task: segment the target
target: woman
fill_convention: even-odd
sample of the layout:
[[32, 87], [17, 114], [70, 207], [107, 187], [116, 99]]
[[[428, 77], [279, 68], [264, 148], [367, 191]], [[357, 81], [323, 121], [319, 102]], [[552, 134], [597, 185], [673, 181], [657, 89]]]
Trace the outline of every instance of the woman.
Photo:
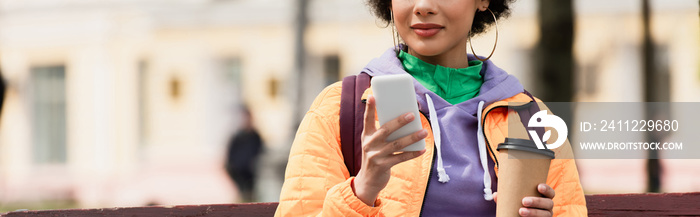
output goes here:
[[[413, 76], [421, 114], [419, 118], [408, 113], [378, 128], [375, 119], [375, 103], [369, 88], [362, 97], [367, 100], [363, 135], [361, 139], [363, 152], [361, 170], [352, 178], [344, 164], [339, 139], [339, 112], [341, 84], [337, 83], [326, 88], [315, 100], [299, 128], [290, 155], [284, 184], [276, 216], [494, 216], [496, 194], [492, 193], [498, 180], [494, 161], [498, 155], [487, 156], [484, 141], [478, 134], [482, 129], [492, 149], [503, 140], [508, 110], [494, 108], [508, 102], [530, 100], [516, 78], [506, 73], [484, 58], [467, 55], [466, 47], [469, 37], [482, 32], [499, 18], [508, 15], [510, 0], [368, 0], [375, 15], [394, 26], [405, 43], [389, 50], [369, 63], [362, 72], [373, 76], [407, 73]], [[523, 216], [587, 216], [585, 201], [573, 160], [554, 159], [546, 182], [536, 188], [544, 197], [524, 197], [519, 214]], [[394, 141], [384, 141], [388, 134], [416, 118], [422, 119], [423, 130]], [[403, 148], [421, 139], [426, 139], [426, 149], [422, 151], [397, 153]], [[438, 138], [431, 132], [441, 132]]]

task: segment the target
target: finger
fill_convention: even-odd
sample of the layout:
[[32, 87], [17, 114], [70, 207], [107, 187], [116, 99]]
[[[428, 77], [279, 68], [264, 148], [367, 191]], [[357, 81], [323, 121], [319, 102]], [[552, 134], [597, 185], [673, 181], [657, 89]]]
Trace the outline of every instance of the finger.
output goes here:
[[494, 202], [497, 202], [497, 192], [495, 192], [492, 194]]
[[423, 154], [427, 150], [420, 150], [422, 151], [417, 151], [405, 152], [391, 156], [387, 159], [390, 166], [391, 164], [392, 166], [415, 158]]
[[402, 137], [389, 143], [385, 146], [384, 151], [388, 152], [390, 154], [395, 152], [399, 152], [406, 147], [411, 145], [427, 137], [428, 133], [426, 129], [422, 129], [418, 131], [409, 135]]
[[369, 135], [373, 134], [376, 130], [375, 120], [376, 114], [376, 103], [375, 99], [373, 95], [369, 95], [367, 100], [366, 107], [364, 115], [364, 121], [363, 134], [365, 135]]
[[407, 112], [396, 118], [386, 123], [380, 127], [381, 128], [376, 131], [379, 131], [378, 139], [385, 141], [388, 136], [395, 131], [409, 123], [415, 119], [415, 115], [411, 112]]
[[532, 208], [548, 210], [552, 210], [554, 205], [554, 204], [553, 200], [549, 198], [535, 197], [524, 197], [522, 201], [522, 205], [527, 208]]
[[548, 198], [553, 199], [555, 196], [555, 191], [549, 185], [542, 183], [540, 183], [537, 188], [539, 193]]
[[520, 216], [527, 217], [550, 217], [553, 215], [551, 211], [547, 210], [534, 209], [530, 208], [520, 208], [519, 211]]

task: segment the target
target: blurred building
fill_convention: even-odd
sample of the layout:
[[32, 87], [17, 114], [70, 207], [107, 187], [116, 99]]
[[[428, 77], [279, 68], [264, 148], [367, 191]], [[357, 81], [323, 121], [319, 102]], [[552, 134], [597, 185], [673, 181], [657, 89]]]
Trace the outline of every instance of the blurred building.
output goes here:
[[[359, 72], [366, 63], [393, 45], [391, 31], [369, 13], [362, 1], [325, 0], [311, 1], [305, 42], [308, 55], [301, 99], [296, 98], [294, 62], [294, 1], [264, 0], [0, 0], [0, 67], [9, 87], [0, 125], [0, 204], [24, 201], [73, 199], [84, 207], [137, 206], [153, 203], [175, 204], [227, 203], [236, 201], [235, 189], [224, 173], [223, 162], [226, 142], [237, 127], [237, 109], [240, 102], [249, 104], [257, 127], [266, 141], [267, 151], [261, 166], [260, 198], [264, 201], [277, 201], [282, 171], [296, 126], [292, 116], [294, 108], [307, 109], [316, 94], [325, 86], [345, 76]], [[577, 101], [641, 101], [641, 3], [634, 1], [597, 1], [576, 1], [576, 36], [574, 48], [577, 65]], [[672, 101], [700, 101], [700, 86], [698, 5], [692, 1], [654, 1], [653, 33], [663, 64], [671, 75]], [[538, 39], [535, 0], [522, 0], [515, 4], [511, 18], [499, 24], [499, 43], [493, 59], [500, 67], [519, 77], [527, 89], [539, 84], [531, 75], [533, 49]], [[619, 167], [591, 160], [579, 162], [585, 189], [594, 192], [640, 192], [645, 183], [628, 184], [624, 180], [644, 180], [643, 161], [615, 162]], [[473, 40], [478, 54], [489, 53], [495, 36], [491, 31]], [[602, 168], [613, 170], [607, 173], [594, 172]], [[614, 179], [623, 180], [620, 184], [608, 185]], [[683, 186], [700, 186], [695, 182]]]
[[[0, 1], [0, 64], [10, 86], [0, 134], [0, 203], [26, 201], [75, 199], [84, 207], [117, 206], [139, 206], [149, 204], [183, 204], [235, 202], [235, 189], [223, 171], [223, 159], [226, 142], [237, 126], [237, 109], [243, 101], [251, 102], [267, 140], [280, 143], [277, 132], [289, 131], [277, 124], [266, 124], [270, 119], [285, 123], [285, 103], [278, 93], [269, 91], [268, 83], [282, 78], [280, 74], [287, 73], [289, 52], [269, 52], [290, 45], [280, 38], [289, 38], [285, 18], [286, 5], [269, 6], [269, 2], [257, 1], [37, 1], [26, 1]], [[253, 13], [264, 13], [260, 20], [248, 20]], [[267, 43], [253, 43], [261, 40]]]

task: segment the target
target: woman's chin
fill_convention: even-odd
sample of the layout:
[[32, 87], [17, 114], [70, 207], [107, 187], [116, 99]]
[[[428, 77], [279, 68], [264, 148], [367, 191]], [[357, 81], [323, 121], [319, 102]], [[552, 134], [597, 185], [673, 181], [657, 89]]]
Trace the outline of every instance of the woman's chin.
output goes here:
[[418, 54], [422, 56], [435, 56], [440, 54], [446, 51], [445, 44], [439, 40], [435, 40], [438, 38], [429, 38], [431, 39], [415, 40], [407, 41], [406, 43], [409, 49]]
[[408, 45], [409, 48], [414, 52], [419, 55], [424, 56], [436, 56], [442, 53], [444, 51], [441, 49], [436, 48], [439, 46], [431, 46], [428, 44], [426, 45], [420, 45], [414, 46]]

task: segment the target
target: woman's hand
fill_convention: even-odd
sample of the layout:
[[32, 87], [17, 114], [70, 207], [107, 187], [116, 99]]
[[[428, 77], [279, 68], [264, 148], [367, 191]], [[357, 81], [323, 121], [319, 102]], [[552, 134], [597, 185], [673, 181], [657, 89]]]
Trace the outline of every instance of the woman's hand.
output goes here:
[[363, 151], [361, 168], [353, 183], [353, 189], [357, 197], [366, 204], [373, 206], [376, 199], [380, 191], [385, 188], [390, 178], [390, 171], [393, 166], [400, 163], [418, 157], [426, 151], [401, 152], [402, 149], [427, 137], [428, 132], [424, 129], [393, 141], [386, 141], [387, 137], [396, 130], [416, 119], [412, 113], [407, 113], [395, 119], [388, 122], [377, 129], [375, 123], [375, 117], [376, 113], [375, 100], [373, 96], [369, 96], [367, 102], [364, 118], [364, 126], [361, 138]]
[[[522, 203], [523, 207], [519, 209], [520, 216], [544, 216], [548, 217], [553, 216], [553, 199], [555, 195], [555, 191], [549, 186], [541, 182], [537, 187], [539, 193], [545, 197], [527, 197], [523, 198]], [[497, 199], [497, 193], [494, 193], [494, 201], [498, 200]]]

